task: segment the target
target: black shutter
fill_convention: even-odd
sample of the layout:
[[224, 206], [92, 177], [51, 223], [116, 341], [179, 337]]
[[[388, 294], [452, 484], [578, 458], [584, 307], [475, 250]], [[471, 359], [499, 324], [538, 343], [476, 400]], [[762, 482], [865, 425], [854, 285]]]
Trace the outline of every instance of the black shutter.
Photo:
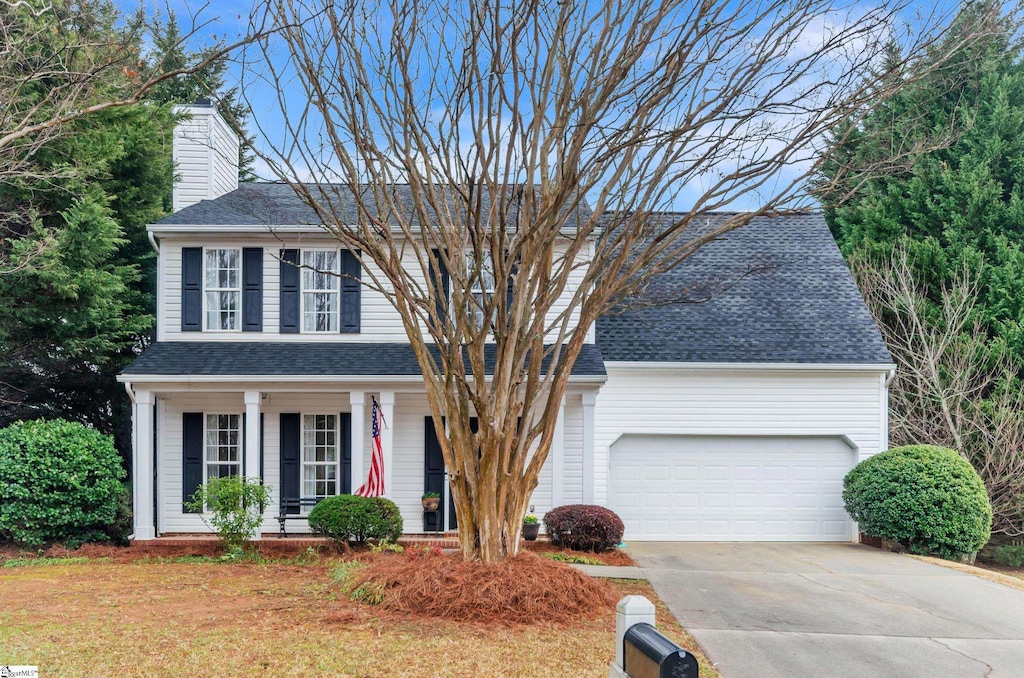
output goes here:
[[351, 470], [352, 440], [351, 413], [346, 413], [339, 414], [339, 434], [341, 467], [340, 484], [341, 482], [340, 494], [352, 494], [352, 488]]
[[361, 268], [356, 254], [348, 250], [343, 250], [341, 254], [340, 303], [340, 333], [359, 333], [361, 329]]
[[199, 489], [203, 479], [204, 423], [202, 413], [184, 413], [182, 425], [183, 451], [183, 509], [185, 513], [195, 512], [188, 509], [184, 504], [192, 499], [192, 495]]
[[[280, 446], [281, 450], [280, 489], [281, 499], [297, 499], [301, 497], [300, 486], [300, 448], [301, 438], [300, 415], [296, 413], [281, 413], [280, 418]], [[288, 513], [295, 514], [299, 512], [299, 507], [288, 508]]]
[[203, 266], [203, 251], [201, 247], [186, 247], [181, 250], [182, 260], [181, 331], [202, 331], [202, 288]]
[[436, 275], [435, 271], [440, 271], [440, 275], [442, 283], [443, 294], [435, 299], [437, 318], [446, 318], [448, 311], [448, 301], [450, 297], [450, 277], [447, 267], [442, 259], [440, 250], [432, 250], [433, 257], [430, 263], [428, 274], [430, 277], [430, 284], [432, 285]]
[[300, 288], [299, 249], [286, 249], [280, 251], [280, 304], [279, 313], [281, 333], [300, 333]]
[[262, 332], [263, 271], [263, 248], [242, 248], [242, 330], [246, 332]]

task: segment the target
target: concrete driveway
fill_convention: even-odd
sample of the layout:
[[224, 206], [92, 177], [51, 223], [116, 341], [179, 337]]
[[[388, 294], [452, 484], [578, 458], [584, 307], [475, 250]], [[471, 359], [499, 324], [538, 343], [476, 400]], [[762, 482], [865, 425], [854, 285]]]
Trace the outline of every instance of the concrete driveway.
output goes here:
[[701, 645], [725, 678], [804, 678], [833, 677], [934, 678], [940, 676], [963, 678], [1024, 678], [1024, 592], [967, 574], [864, 546], [852, 544], [746, 543], [650, 543], [632, 543], [628, 549], [662, 599]]

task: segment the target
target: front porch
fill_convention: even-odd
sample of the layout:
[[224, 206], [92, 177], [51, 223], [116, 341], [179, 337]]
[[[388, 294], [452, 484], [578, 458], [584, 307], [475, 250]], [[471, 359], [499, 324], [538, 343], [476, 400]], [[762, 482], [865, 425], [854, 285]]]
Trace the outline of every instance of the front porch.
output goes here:
[[[187, 512], [183, 504], [195, 488], [211, 477], [236, 473], [261, 477], [271, 487], [271, 502], [265, 512], [260, 538], [276, 541], [281, 497], [312, 497], [351, 493], [366, 481], [372, 451], [371, 416], [373, 399], [379, 403], [388, 428], [382, 431], [385, 495], [398, 505], [408, 537], [458, 546], [451, 530], [457, 529], [448, 492], [447, 476], [437, 448], [429, 407], [421, 384], [360, 382], [341, 380], [250, 380], [245, 382], [210, 379], [198, 382], [193, 379], [135, 380], [125, 384], [133, 396], [134, 486], [134, 542], [171, 538], [188, 540], [210, 532], [199, 514]], [[539, 517], [556, 505], [593, 502], [594, 481], [593, 416], [596, 386], [575, 386], [564, 398], [553, 445], [531, 502]], [[442, 493], [441, 513], [433, 517], [420, 506], [423, 492], [429, 489]], [[308, 523], [301, 517], [287, 520], [288, 541], [298, 541], [297, 535], [309, 535]]]

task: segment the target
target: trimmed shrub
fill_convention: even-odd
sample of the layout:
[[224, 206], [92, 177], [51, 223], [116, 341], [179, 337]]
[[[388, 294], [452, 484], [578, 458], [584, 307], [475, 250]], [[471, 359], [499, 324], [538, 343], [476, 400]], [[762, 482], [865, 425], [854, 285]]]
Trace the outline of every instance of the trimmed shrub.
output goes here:
[[353, 495], [340, 495], [323, 499], [313, 508], [308, 517], [310, 528], [316, 533], [323, 534], [340, 543], [346, 544], [350, 542], [362, 543], [368, 540], [387, 541], [396, 542], [403, 532], [403, 523], [400, 512], [396, 504], [390, 500], [378, 497], [364, 497]]
[[971, 465], [951, 449], [925, 445], [912, 445], [892, 449], [861, 462], [845, 477], [843, 496], [847, 511], [865, 533], [902, 544], [910, 553], [935, 555], [948, 559], [961, 559], [977, 552], [990, 538], [992, 511], [983, 482]]
[[576, 504], [558, 507], [546, 513], [544, 520], [546, 531], [553, 543], [568, 549], [597, 552], [610, 550], [620, 543], [624, 532], [624, 526], [620, 518], [612, 511], [604, 507], [593, 505]]
[[270, 488], [258, 477], [245, 478], [237, 476], [211, 478], [206, 484], [199, 487], [187, 503], [187, 508], [192, 511], [199, 512], [204, 522], [217, 531], [225, 545], [229, 548], [241, 549], [263, 522], [263, 515], [270, 498]]
[[16, 423], [0, 431], [0, 534], [29, 547], [38, 547], [49, 542], [61, 541], [72, 547], [91, 541], [106, 541], [116, 530], [124, 490], [121, 482], [125, 474], [111, 437], [79, 424], [62, 420], [37, 420]]

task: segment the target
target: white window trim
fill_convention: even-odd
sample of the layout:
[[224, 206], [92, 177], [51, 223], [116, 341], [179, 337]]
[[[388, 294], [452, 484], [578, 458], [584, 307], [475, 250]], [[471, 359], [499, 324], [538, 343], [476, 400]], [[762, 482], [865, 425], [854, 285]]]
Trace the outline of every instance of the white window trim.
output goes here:
[[[307, 462], [305, 458], [306, 447], [305, 443], [306, 435], [306, 417], [329, 416], [334, 418], [335, 477], [335, 494], [326, 496], [337, 496], [341, 494], [341, 475], [342, 447], [340, 439], [340, 418], [337, 412], [313, 411], [315, 412], [301, 412], [300, 417], [300, 497], [315, 497], [305, 493], [305, 470], [307, 466], [313, 467], [318, 466], [329, 466], [330, 462]], [[303, 511], [312, 510], [307, 507], [303, 507]]]
[[[341, 315], [341, 293], [340, 284], [341, 252], [340, 248], [324, 248], [312, 247], [299, 250], [300, 278], [299, 290], [300, 298], [300, 333], [315, 335], [334, 335], [340, 333]], [[337, 327], [332, 330], [305, 330], [306, 310], [306, 298], [307, 290], [305, 286], [305, 272], [315, 270], [306, 267], [304, 261], [306, 252], [335, 252], [335, 270], [330, 273], [333, 281], [333, 288], [329, 290], [310, 289], [309, 293], [322, 292], [329, 292], [334, 294], [336, 301], [335, 315]]]
[[[210, 479], [208, 472], [211, 465], [234, 465], [238, 467], [238, 475], [242, 476], [242, 463], [244, 455], [244, 439], [243, 414], [234, 412], [203, 412], [203, 485], [207, 484]], [[237, 462], [211, 462], [208, 457], [209, 445], [209, 416], [238, 416], [238, 427]]]
[[[240, 333], [243, 322], [243, 296], [242, 291], [243, 283], [242, 274], [243, 276], [242, 247], [238, 246], [208, 246], [203, 248], [202, 289], [202, 316], [203, 332], [218, 333]], [[237, 327], [233, 329], [212, 328], [208, 327], [208, 320], [209, 308], [207, 294], [208, 290], [207, 285], [207, 251], [232, 250], [238, 252], [238, 288], [214, 288], [218, 291], [235, 291], [238, 296]]]
[[[479, 289], [471, 287], [464, 292], [464, 299], [466, 315], [475, 321], [482, 318], [483, 309], [477, 306], [475, 301], [477, 293], [485, 296], [484, 303], [498, 293], [498, 284], [491, 255], [489, 251], [483, 251], [489, 266], [484, 268], [485, 272], [488, 268], [493, 286], [489, 289]], [[451, 317], [455, 317], [458, 310], [455, 306], [454, 295], [449, 291], [448, 308]], [[470, 273], [468, 261], [475, 256], [474, 250], [465, 250], [464, 254], [467, 264], [466, 272], [468, 277]], [[474, 302], [470, 303], [471, 298]]]

